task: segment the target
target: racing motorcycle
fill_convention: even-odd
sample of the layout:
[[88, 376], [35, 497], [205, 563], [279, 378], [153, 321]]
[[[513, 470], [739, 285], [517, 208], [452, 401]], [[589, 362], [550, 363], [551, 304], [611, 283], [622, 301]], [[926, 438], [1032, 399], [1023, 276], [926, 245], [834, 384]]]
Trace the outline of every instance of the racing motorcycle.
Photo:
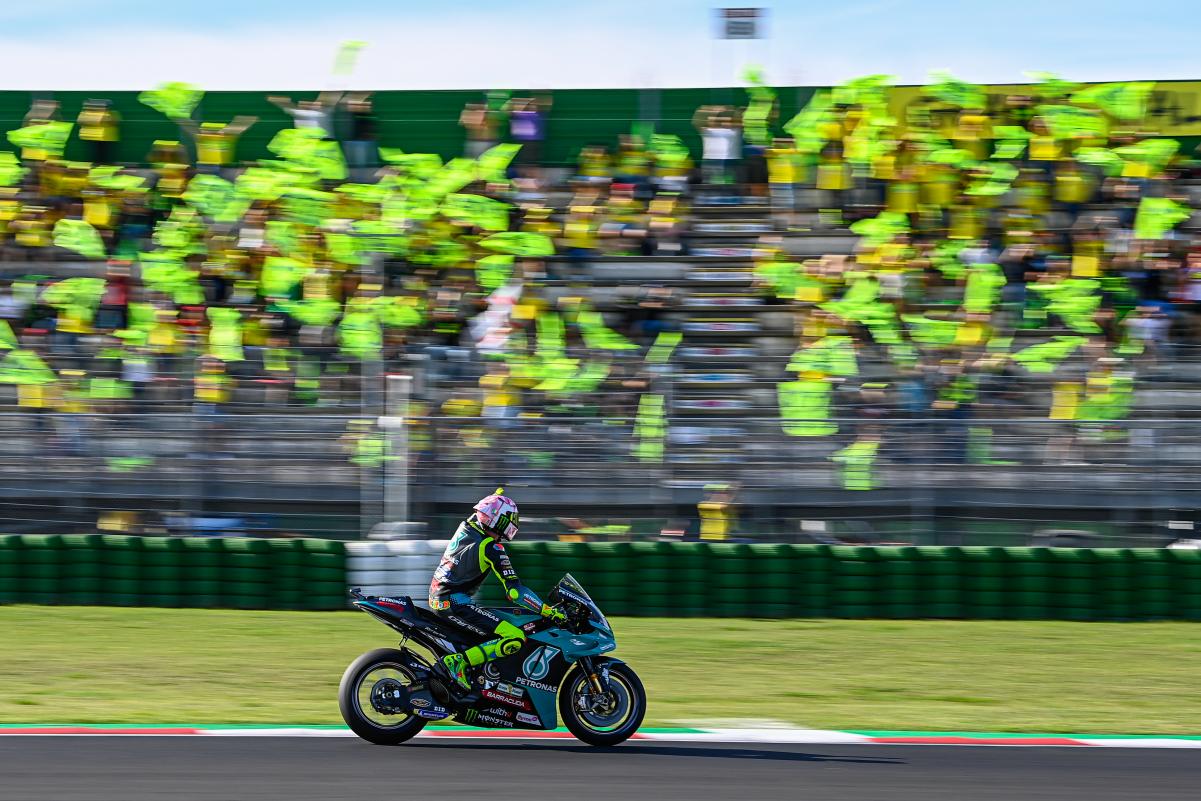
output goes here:
[[450, 719], [472, 726], [511, 729], [546, 730], [557, 727], [556, 707], [570, 733], [585, 743], [604, 747], [621, 743], [637, 731], [645, 716], [646, 694], [639, 677], [625, 662], [605, 655], [617, 647], [610, 623], [580, 584], [569, 574], [563, 577], [546, 599], [568, 616], [562, 625], [515, 607], [491, 610], [526, 633], [526, 643], [518, 652], [473, 669], [471, 690], [462, 689], [441, 667], [441, 657], [478, 643], [470, 635], [443, 623], [436, 615], [405, 597], [366, 596], [352, 588], [353, 605], [403, 635], [398, 648], [380, 648], [361, 655], [346, 669], [339, 686], [339, 707], [346, 724], [361, 738], [378, 745], [394, 745], [409, 740], [431, 721]]

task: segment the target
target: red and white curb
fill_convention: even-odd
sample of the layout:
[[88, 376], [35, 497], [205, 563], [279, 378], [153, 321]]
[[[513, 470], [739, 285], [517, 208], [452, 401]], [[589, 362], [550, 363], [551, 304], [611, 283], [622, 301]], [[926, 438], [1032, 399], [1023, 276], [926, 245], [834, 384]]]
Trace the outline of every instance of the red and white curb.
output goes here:
[[[954, 746], [1032, 747], [1201, 748], [1201, 736], [1020, 734], [961, 732], [862, 732], [773, 727], [757, 728], [643, 729], [630, 739], [649, 741], [835, 745], [931, 745]], [[0, 736], [179, 736], [347, 738], [356, 736], [347, 728], [335, 726], [220, 726], [52, 725], [0, 725]], [[429, 727], [416, 736], [423, 739], [445, 739], [574, 740], [570, 732], [484, 729], [465, 727]]]

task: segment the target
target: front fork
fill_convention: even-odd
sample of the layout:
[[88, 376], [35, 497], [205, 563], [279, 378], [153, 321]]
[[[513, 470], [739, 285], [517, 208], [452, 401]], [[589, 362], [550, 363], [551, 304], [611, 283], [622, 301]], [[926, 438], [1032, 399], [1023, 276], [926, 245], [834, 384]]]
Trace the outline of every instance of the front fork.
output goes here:
[[587, 678], [592, 691], [599, 696], [605, 697], [610, 693], [608, 664], [602, 661], [599, 665], [593, 657], [582, 657], [579, 661], [580, 666]]

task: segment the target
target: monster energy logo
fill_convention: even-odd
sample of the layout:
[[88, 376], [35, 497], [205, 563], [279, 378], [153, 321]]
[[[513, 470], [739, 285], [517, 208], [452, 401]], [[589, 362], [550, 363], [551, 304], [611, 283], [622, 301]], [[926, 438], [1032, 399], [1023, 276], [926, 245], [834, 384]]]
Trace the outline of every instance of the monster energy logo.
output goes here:
[[551, 646], [542, 646], [528, 657], [524, 662], [522, 667], [524, 675], [535, 681], [541, 680], [549, 674], [551, 661], [560, 653], [559, 649]]

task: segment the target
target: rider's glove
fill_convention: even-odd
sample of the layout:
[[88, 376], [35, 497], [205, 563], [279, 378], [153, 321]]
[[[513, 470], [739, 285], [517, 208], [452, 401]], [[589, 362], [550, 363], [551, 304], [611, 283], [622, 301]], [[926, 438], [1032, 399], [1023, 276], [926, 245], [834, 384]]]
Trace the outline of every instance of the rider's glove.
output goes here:
[[563, 611], [556, 607], [554, 607], [544, 604], [541, 612], [542, 616], [555, 622], [562, 623], [567, 621], [567, 616]]

